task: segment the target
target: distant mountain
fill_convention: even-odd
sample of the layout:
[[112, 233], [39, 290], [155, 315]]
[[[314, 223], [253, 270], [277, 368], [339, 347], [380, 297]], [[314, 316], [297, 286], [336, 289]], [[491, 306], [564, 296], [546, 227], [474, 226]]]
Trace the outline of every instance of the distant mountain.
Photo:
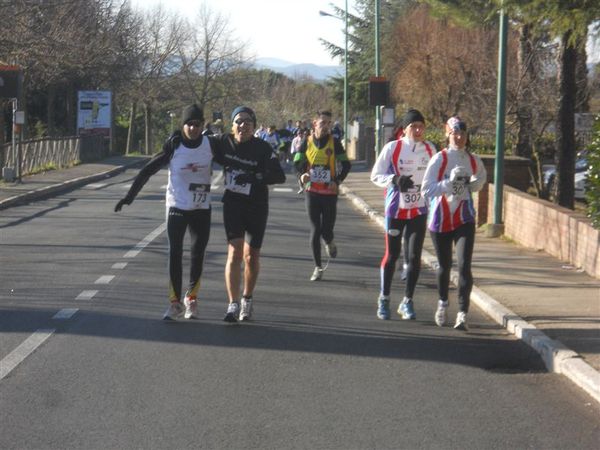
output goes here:
[[297, 64], [275, 58], [257, 58], [255, 62], [255, 67], [269, 69], [276, 72], [281, 73], [291, 78], [298, 78], [304, 76], [308, 76], [320, 81], [322, 81], [335, 76], [343, 76], [343, 66], [325, 66], [308, 63]]

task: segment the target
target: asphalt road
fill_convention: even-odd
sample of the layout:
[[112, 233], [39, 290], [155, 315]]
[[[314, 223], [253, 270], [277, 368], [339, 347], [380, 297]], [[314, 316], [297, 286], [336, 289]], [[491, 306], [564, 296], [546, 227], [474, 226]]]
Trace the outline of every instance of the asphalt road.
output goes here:
[[[169, 324], [160, 320], [166, 305], [166, 236], [163, 230], [165, 170], [153, 177], [134, 203], [118, 214], [111, 211], [136, 172], [128, 171], [112, 179], [47, 200], [2, 211], [0, 221], [0, 449], [69, 448], [279, 448], [473, 448], [597, 448], [600, 441], [600, 408], [579, 390], [558, 375], [546, 373], [539, 356], [475, 309], [471, 310], [469, 334], [435, 326], [432, 319], [437, 298], [433, 273], [424, 269], [416, 293], [417, 321], [378, 321], [375, 316], [380, 260], [384, 246], [380, 230], [358, 214], [344, 198], [339, 201], [336, 234], [339, 252], [320, 282], [308, 282], [313, 266], [308, 247], [308, 221], [293, 179], [271, 194], [271, 210], [255, 301], [255, 321], [232, 326], [221, 321], [227, 305], [222, 275], [226, 249], [219, 189], [213, 199], [213, 224], [205, 261], [198, 321]], [[401, 299], [402, 282], [394, 281], [393, 306]], [[451, 319], [456, 313], [456, 304], [451, 304]], [[59, 311], [68, 319], [53, 319]]]

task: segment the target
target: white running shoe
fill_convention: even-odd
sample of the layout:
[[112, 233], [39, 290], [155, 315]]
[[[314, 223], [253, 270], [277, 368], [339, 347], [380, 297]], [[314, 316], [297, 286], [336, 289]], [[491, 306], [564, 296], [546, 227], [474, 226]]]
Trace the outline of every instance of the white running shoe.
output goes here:
[[324, 270], [320, 267], [315, 267], [315, 268], [311, 276], [310, 281], [317, 281], [322, 279], [323, 273]]
[[330, 242], [325, 244], [325, 248], [327, 256], [330, 258], [336, 258], [337, 254], [337, 248], [333, 240]]
[[441, 327], [445, 325], [447, 322], [447, 315], [448, 301], [439, 300], [438, 303], [438, 307], [435, 313], [435, 321], [436, 325]]
[[231, 302], [233, 303], [229, 303], [226, 314], [223, 320], [226, 322], [230, 322], [232, 323], [237, 322], [239, 311], [239, 303], [237, 302]]
[[464, 312], [458, 312], [455, 325], [454, 324], [454, 329], [465, 331], [468, 331], [467, 320], [467, 314]]
[[163, 320], [170, 321], [176, 320], [181, 317], [184, 311], [183, 305], [178, 301], [172, 301], [163, 316]]
[[253, 304], [253, 300], [251, 299], [242, 298], [240, 302], [241, 306], [241, 307], [239, 315], [239, 320], [241, 321], [245, 321], [250, 320], [252, 316]]
[[197, 299], [195, 298], [191, 298], [186, 296], [184, 299], [184, 305], [185, 309], [184, 318], [187, 319], [198, 319], [197, 304]]

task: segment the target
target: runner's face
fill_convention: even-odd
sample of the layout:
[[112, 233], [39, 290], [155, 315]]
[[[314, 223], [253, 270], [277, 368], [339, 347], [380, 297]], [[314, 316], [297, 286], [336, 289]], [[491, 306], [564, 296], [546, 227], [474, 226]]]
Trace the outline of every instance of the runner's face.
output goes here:
[[254, 123], [250, 115], [245, 112], [243, 112], [236, 115], [233, 121], [232, 130], [234, 137], [237, 142], [245, 142], [252, 138], [255, 130]]
[[422, 122], [413, 122], [407, 126], [404, 131], [407, 137], [415, 141], [423, 141], [424, 137], [425, 129], [425, 124]]
[[463, 130], [455, 130], [450, 132], [448, 136], [450, 145], [454, 147], [459, 149], [463, 149], [466, 145], [467, 137], [467, 132]]
[[319, 118], [313, 121], [314, 130], [317, 137], [325, 136], [330, 133], [331, 120], [328, 116], [322, 115]]
[[191, 120], [184, 124], [183, 131], [184, 137], [189, 140], [195, 140], [201, 135], [204, 123], [203, 121], [195, 120]]

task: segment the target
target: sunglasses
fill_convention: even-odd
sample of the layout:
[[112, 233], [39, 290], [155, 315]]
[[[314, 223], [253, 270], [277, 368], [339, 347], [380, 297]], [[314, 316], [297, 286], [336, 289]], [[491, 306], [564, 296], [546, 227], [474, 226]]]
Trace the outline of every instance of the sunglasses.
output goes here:
[[234, 120], [236, 121], [233, 122], [238, 125], [247, 124], [252, 124], [254, 123], [252, 119], [248, 118], [242, 119], [242, 118]]

